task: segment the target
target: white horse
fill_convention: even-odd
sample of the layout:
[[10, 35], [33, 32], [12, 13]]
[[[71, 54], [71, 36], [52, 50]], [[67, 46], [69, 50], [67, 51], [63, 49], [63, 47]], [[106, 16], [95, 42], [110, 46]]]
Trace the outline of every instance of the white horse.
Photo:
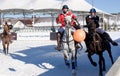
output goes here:
[[69, 60], [70, 56], [69, 58], [70, 55], [69, 55], [71, 52], [71, 60], [72, 70], [72, 74], [75, 76], [76, 72], [76, 68], [77, 64], [76, 59], [76, 54], [75, 45], [72, 33], [72, 31], [73, 33], [75, 29], [73, 28], [71, 24], [71, 19], [73, 19], [69, 16], [68, 15], [65, 19], [66, 25], [65, 24], [65, 28], [62, 38], [62, 42], [64, 57], [65, 63], [69, 68], [70, 66], [70, 60], [69, 62], [70, 58]]

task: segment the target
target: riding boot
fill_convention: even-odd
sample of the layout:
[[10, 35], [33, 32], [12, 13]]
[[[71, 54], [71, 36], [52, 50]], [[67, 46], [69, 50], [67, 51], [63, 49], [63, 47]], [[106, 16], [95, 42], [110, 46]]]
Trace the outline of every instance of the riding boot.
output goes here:
[[112, 40], [108, 33], [104, 32], [103, 35], [109, 42], [111, 42], [113, 46], [118, 46], [118, 43]]
[[82, 46], [79, 45], [81, 44], [75, 41], [75, 45], [76, 49], [78, 49]]
[[57, 33], [57, 47], [55, 49], [59, 51], [61, 50], [61, 37], [60, 33]]

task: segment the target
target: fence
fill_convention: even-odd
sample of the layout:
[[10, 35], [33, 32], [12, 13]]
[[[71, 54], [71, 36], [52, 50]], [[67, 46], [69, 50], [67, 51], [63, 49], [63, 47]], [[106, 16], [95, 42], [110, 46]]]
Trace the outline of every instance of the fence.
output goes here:
[[[14, 28], [13, 31], [18, 33], [18, 32], [22, 33], [20, 32], [51, 32], [52, 31], [51, 26], [43, 26], [39, 27], [31, 27], [19, 28]], [[60, 27], [56, 26], [55, 29], [56, 30]]]
[[[16, 33], [17, 33], [17, 40], [50, 40], [51, 38], [51, 33], [52, 31], [51, 26], [42, 26], [40, 27], [32, 27], [18, 28], [14, 28], [12, 31]], [[55, 27], [55, 31], [56, 30], [60, 27]]]
[[120, 76], [120, 57], [119, 57], [116, 62], [115, 62], [111, 68], [105, 76]]

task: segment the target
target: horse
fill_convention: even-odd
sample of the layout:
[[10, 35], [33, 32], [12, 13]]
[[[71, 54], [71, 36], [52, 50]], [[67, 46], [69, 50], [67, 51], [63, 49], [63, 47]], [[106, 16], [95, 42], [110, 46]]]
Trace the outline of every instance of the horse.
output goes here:
[[72, 31], [73, 28], [71, 24], [70, 25], [71, 19], [71, 17], [66, 17], [65, 20], [66, 23], [64, 33], [63, 31], [62, 42], [61, 40], [62, 44], [62, 48], [64, 57], [65, 64], [69, 69], [70, 67], [70, 60], [69, 57], [71, 52], [71, 58], [72, 72], [73, 76], [77, 75], [76, 74], [77, 60], [76, 61], [77, 57], [76, 55], [77, 53], [75, 47], [75, 43], [73, 38]]
[[111, 46], [108, 40], [106, 39], [100, 34], [96, 31], [96, 25], [94, 21], [92, 19], [87, 26], [86, 24], [86, 26], [88, 29], [88, 34], [86, 31], [86, 35], [85, 42], [87, 47], [87, 51], [85, 52], [88, 52], [88, 57], [90, 61], [93, 66], [97, 66], [96, 62], [94, 62], [91, 56], [95, 54], [97, 54], [99, 57], [99, 76], [103, 76], [103, 73], [102, 72], [106, 70], [105, 65], [105, 60], [103, 56], [103, 52], [106, 50], [108, 53], [110, 57], [112, 65], [114, 63], [111, 51]]
[[10, 41], [10, 29], [8, 24], [7, 23], [6, 21], [5, 24], [3, 28], [4, 30], [2, 34], [2, 39], [3, 51], [5, 54], [6, 56], [8, 53]]

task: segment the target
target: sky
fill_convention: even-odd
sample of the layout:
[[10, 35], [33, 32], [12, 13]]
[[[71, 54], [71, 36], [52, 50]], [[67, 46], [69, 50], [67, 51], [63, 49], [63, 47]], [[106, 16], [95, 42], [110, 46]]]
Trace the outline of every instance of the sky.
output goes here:
[[[109, 13], [116, 13], [120, 12], [120, 0], [93, 0], [94, 6], [97, 8]], [[88, 2], [91, 4], [92, 4], [92, 0], [85, 0]]]

